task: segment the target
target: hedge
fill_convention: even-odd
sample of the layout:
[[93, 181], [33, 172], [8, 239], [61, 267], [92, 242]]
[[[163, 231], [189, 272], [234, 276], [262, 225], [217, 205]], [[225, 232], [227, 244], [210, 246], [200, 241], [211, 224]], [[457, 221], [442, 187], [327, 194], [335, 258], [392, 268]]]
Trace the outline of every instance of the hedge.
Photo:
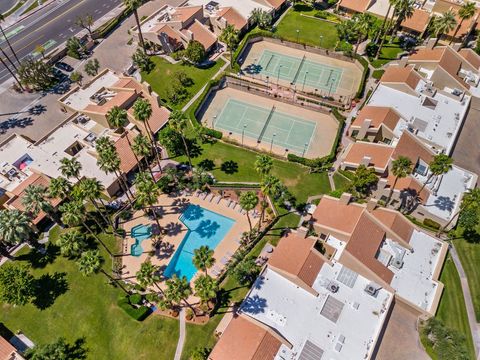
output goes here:
[[129, 296], [129, 300], [132, 305], [137, 305], [141, 303], [142, 299], [142, 295], [137, 293], [138, 294], [133, 294]]
[[437, 222], [431, 219], [427, 218], [426, 217], [423, 221], [423, 224], [426, 226], [437, 230], [441, 228], [440, 227], [441, 225]]
[[363, 97], [367, 80], [369, 75], [370, 70], [369, 66], [368, 61], [361, 56], [357, 54], [354, 58], [360, 62], [360, 63], [364, 68], [361, 81], [360, 86], [356, 94], [356, 99], [360, 99]]
[[[196, 118], [195, 114], [200, 105], [203, 104], [204, 101], [211, 88], [218, 85], [219, 84], [221, 80], [217, 79], [215, 80], [210, 80], [207, 84], [204, 91], [198, 99], [187, 109], [186, 114], [190, 119], [193, 126], [196, 127], [201, 126], [201, 125]], [[224, 78], [221, 75], [220, 79]]]
[[206, 135], [217, 139], [221, 139], [223, 135], [224, 134], [220, 131], [212, 129], [205, 127], [203, 127], [204, 131]]
[[132, 306], [128, 299], [123, 296], [118, 299], [117, 305], [122, 309], [130, 316], [134, 319], [138, 321], [142, 321], [150, 314], [151, 310], [149, 307], [145, 306], [141, 306], [137, 308]]
[[111, 19], [110, 20], [99, 27], [92, 32], [92, 38], [95, 39], [99, 38], [103, 38], [107, 35], [123, 20], [130, 15], [131, 12], [129, 8], [125, 8], [119, 15]]

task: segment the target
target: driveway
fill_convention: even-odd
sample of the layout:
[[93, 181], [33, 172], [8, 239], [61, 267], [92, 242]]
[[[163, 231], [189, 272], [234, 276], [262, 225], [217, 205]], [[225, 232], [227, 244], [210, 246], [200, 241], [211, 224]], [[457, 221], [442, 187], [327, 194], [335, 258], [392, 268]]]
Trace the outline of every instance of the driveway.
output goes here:
[[478, 121], [480, 118], [480, 100], [473, 99], [468, 115], [464, 122], [462, 130], [458, 139], [452, 155], [455, 164], [480, 175], [480, 146], [478, 146], [480, 137], [480, 127]]
[[420, 343], [418, 331], [416, 329], [416, 325], [418, 314], [405, 305], [397, 301], [394, 305], [388, 324], [376, 356], [376, 360], [430, 360]]

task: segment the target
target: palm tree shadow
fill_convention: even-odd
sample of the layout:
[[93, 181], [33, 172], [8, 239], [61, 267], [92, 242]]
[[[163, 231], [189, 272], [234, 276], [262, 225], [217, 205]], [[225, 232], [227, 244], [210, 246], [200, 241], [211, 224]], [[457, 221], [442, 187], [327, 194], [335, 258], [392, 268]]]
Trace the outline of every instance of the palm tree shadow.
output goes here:
[[35, 298], [34, 298], [33, 303], [39, 310], [44, 310], [53, 305], [56, 299], [61, 295], [67, 292], [69, 288], [65, 272], [56, 272], [53, 274], [45, 274], [36, 280]]
[[50, 243], [44, 248], [36, 248], [32, 249], [29, 253], [16, 256], [15, 259], [17, 261], [25, 261], [29, 262], [33, 269], [41, 269], [46, 267], [47, 265], [52, 264], [60, 253], [59, 248], [55, 245]]

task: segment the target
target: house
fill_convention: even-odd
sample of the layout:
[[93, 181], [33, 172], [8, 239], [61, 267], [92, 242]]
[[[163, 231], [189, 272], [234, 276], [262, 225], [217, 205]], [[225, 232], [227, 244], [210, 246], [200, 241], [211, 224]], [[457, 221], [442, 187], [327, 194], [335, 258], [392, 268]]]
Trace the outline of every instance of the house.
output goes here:
[[145, 124], [136, 120], [133, 113], [133, 105], [137, 99], [142, 98], [148, 100], [152, 108], [152, 114], [148, 122], [149, 129], [155, 134], [167, 123], [170, 113], [167, 109], [159, 105], [158, 95], [151, 91], [149, 86], [138, 82], [133, 78], [119, 76], [108, 68], [101, 72], [88, 83], [82, 86], [78, 86], [74, 88], [58, 100], [65, 112], [74, 112], [83, 114], [86, 117], [94, 121], [104, 128], [109, 128], [110, 126], [107, 119], [107, 115], [112, 108], [116, 106], [126, 110], [128, 114], [128, 120], [137, 126], [143, 132], [145, 128]]
[[274, 19], [278, 17], [288, 5], [287, 0], [244, 0], [240, 1], [236, 0], [188, 0], [188, 6], [203, 6], [207, 14], [208, 13], [214, 13], [220, 9], [232, 7], [244, 18], [250, 21], [252, 13], [254, 9], [259, 9], [271, 14]]
[[367, 105], [362, 108], [353, 121], [349, 128], [349, 135], [357, 139], [366, 139], [372, 142], [382, 142], [388, 144], [392, 142], [394, 138], [398, 138], [401, 134], [402, 125], [405, 123], [398, 112], [389, 107]]
[[363, 276], [372, 280], [382, 288], [394, 291], [396, 300], [406, 304], [417, 311], [419, 315], [433, 316], [436, 312], [444, 285], [438, 281], [448, 247], [446, 243], [433, 237], [414, 225], [399, 212], [384, 208], [377, 208], [375, 199], [366, 204], [351, 203], [351, 194], [343, 194], [340, 199], [327, 196], [322, 197], [312, 216], [311, 221], [313, 227], [323, 241], [326, 255]]
[[363, 13], [367, 12], [373, 1], [374, 0], [340, 0], [337, 5], [337, 10], [342, 11], [348, 14], [352, 15], [358, 13]]
[[0, 360], [25, 360], [25, 359], [17, 350], [14, 346], [9, 343], [6, 339], [1, 336], [0, 337]]
[[[471, 18], [463, 21], [460, 28], [456, 27], [443, 36], [442, 34], [442, 39], [449, 41], [463, 41], [471, 32], [477, 28], [478, 23], [479, 11], [477, 10], [476, 14]], [[461, 20], [458, 16], [458, 12], [460, 9], [463, 2], [456, 1], [452, 0], [436, 0], [431, 10], [432, 13], [436, 16], [440, 16], [448, 11], [453, 11], [456, 15], [457, 24], [460, 26]]]
[[[145, 40], [150, 42], [159, 46], [167, 53], [171, 53], [183, 48], [187, 48], [189, 43], [194, 40], [200, 42], [208, 53], [215, 49], [217, 45], [217, 36], [210, 31], [208, 20], [204, 15], [204, 9], [202, 5], [174, 7], [169, 5], [165, 5], [142, 21], [141, 30]], [[136, 26], [132, 30], [138, 37], [138, 30]]]
[[354, 170], [355, 169], [362, 165], [366, 167], [373, 167], [377, 173], [381, 175], [386, 173], [390, 161], [395, 148], [391, 146], [379, 143], [373, 143], [358, 141], [348, 145], [348, 146], [342, 154], [341, 159], [342, 169]]
[[247, 295], [238, 312], [230, 322], [209, 356], [210, 360], [285, 359], [318, 359], [322, 358], [369, 359], [374, 356], [381, 334], [387, 323], [387, 317], [393, 301], [393, 293], [346, 266], [334, 260], [330, 261], [317, 249], [318, 240], [313, 237], [306, 237], [306, 231], [289, 232], [281, 239], [272, 256]]
[[400, 31], [402, 31], [416, 37], [422, 38], [430, 22], [432, 17], [432, 13], [420, 8], [416, 8], [413, 12], [412, 16], [404, 19], [400, 25]]
[[214, 33], [218, 36], [220, 36], [224, 29], [229, 25], [233, 26], [240, 34], [246, 32], [249, 27], [249, 23], [248, 18], [243, 17], [241, 13], [238, 12], [235, 7], [229, 6], [231, 7], [225, 7], [219, 8], [213, 7], [209, 10], [205, 9], [206, 16], [209, 16], [210, 20]]

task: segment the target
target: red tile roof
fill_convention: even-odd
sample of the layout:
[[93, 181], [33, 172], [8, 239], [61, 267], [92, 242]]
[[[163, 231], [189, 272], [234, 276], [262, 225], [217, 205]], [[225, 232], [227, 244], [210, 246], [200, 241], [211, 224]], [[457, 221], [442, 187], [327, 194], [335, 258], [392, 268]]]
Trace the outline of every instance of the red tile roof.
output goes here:
[[370, 127], [376, 129], [383, 125], [389, 129], [393, 131], [397, 124], [400, 119], [400, 115], [393, 109], [389, 107], [373, 106], [367, 105], [359, 112], [356, 118], [352, 124], [352, 126], [361, 127], [365, 119], [371, 120]]
[[137, 166], [137, 160], [134, 153], [129, 145], [134, 143], [133, 142], [137, 135], [129, 131], [128, 131], [123, 134], [115, 141], [115, 145], [116, 149], [121, 161], [120, 168], [121, 172], [127, 174]]
[[431, 13], [421, 9], [415, 9], [412, 16], [402, 21], [401, 26], [408, 29], [421, 33], [425, 31], [430, 21], [430, 17]]
[[223, 7], [225, 8], [221, 8], [217, 16], [220, 17], [224, 18], [227, 23], [228, 24], [232, 25], [237, 30], [242, 30], [248, 23], [247, 19], [244, 18], [235, 8], [231, 7]]
[[13, 355], [11, 354], [16, 353], [16, 349], [4, 338], [0, 335], [0, 360], [11, 360]]
[[395, 148], [387, 145], [376, 143], [371, 143], [358, 141], [350, 145], [347, 149], [344, 155], [343, 160], [344, 163], [353, 166], [358, 166], [362, 164], [364, 158], [366, 157], [370, 158], [369, 163], [363, 165], [367, 166], [372, 166], [378, 169], [385, 170], [389, 163]]
[[381, 222], [388, 228], [396, 234], [403, 240], [407, 243], [409, 243], [414, 230], [412, 223], [401, 214], [398, 212], [383, 208], [376, 208], [372, 213], [374, 217]]
[[428, 164], [433, 160], [434, 154], [433, 150], [431, 150], [412, 134], [408, 131], [404, 131], [397, 144], [393, 153], [392, 157], [396, 160], [399, 156], [403, 156], [410, 159], [414, 166], [418, 161], [418, 159], [421, 159]]
[[189, 30], [193, 35], [193, 39], [199, 42], [203, 45], [206, 50], [208, 50], [217, 42], [217, 38], [215, 34], [214, 34], [202, 24], [198, 21], [194, 21], [191, 25], [186, 28], [182, 30], [182, 33], [187, 36]]
[[322, 226], [338, 230], [347, 234], [351, 234], [354, 230], [357, 223], [364, 209], [363, 207], [354, 204], [346, 205], [335, 199], [324, 196], [319, 203], [314, 211], [313, 218], [316, 223]]
[[356, 12], [360, 12], [361, 13], [366, 11], [370, 5], [372, 1], [373, 0], [341, 0], [339, 6]]
[[385, 72], [382, 76], [380, 81], [383, 83], [404, 83], [410, 87], [410, 88], [415, 89], [422, 77], [415, 71], [413, 66], [402, 67], [398, 66], [388, 66], [385, 71]]
[[277, 337], [272, 335], [271, 331], [267, 327], [257, 325], [254, 321], [242, 315], [232, 318], [226, 329], [213, 349], [209, 356], [209, 360], [273, 360], [279, 349], [282, 343]]
[[459, 51], [459, 53], [466, 61], [472, 65], [475, 69], [480, 70], [480, 56], [470, 48], [464, 48]]

